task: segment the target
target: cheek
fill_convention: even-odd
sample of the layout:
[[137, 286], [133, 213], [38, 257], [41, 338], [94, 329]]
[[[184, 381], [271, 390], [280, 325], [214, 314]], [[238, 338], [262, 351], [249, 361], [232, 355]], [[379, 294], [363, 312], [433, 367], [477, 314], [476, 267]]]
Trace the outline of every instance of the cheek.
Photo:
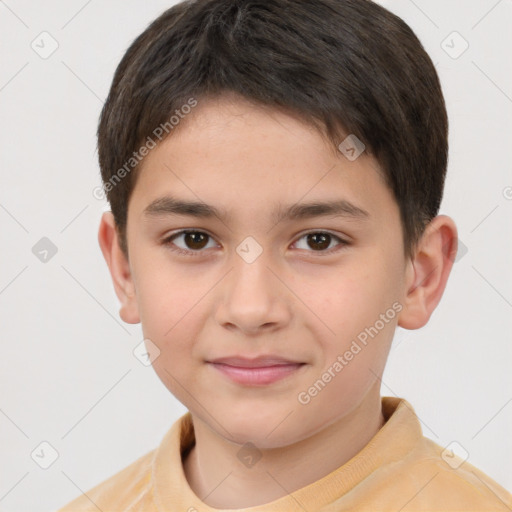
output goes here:
[[[198, 302], [211, 286], [205, 281], [200, 272], [188, 272], [173, 266], [164, 258], [154, 259], [151, 265], [140, 264], [141, 271], [136, 277], [136, 290], [137, 300], [142, 326], [146, 333], [164, 341], [172, 339], [181, 339], [182, 330], [185, 324], [190, 324], [190, 319], [199, 312]], [[180, 331], [180, 337], [175, 336]]]
[[179, 277], [167, 270], [167, 275], [153, 267], [140, 276], [140, 285], [137, 291], [137, 297], [144, 339], [149, 338], [160, 350], [159, 356], [152, 363], [154, 370], [162, 382], [177, 399], [183, 403], [187, 403], [190, 398], [184, 390], [190, 390], [194, 388], [194, 380], [195, 370], [192, 366], [200, 357], [195, 353], [196, 347], [195, 340], [199, 339], [201, 327], [206, 320], [200, 316], [202, 311], [199, 300], [208, 290], [205, 283], [195, 285], [195, 280], [184, 276]]
[[347, 269], [335, 273], [336, 278], [328, 277], [316, 281], [318, 286], [308, 292], [308, 304], [328, 330], [321, 328], [323, 335], [318, 331], [317, 341], [322, 345], [322, 365], [326, 368], [333, 365], [339, 356], [346, 354], [347, 364], [339, 374], [338, 381], [348, 380], [344, 386], [357, 388], [357, 383], [374, 377], [370, 370], [378, 374], [385, 361], [395, 329], [397, 315], [396, 286], [392, 283], [400, 279], [394, 275], [395, 270], [391, 267], [387, 268], [383, 258], [376, 254], [373, 258], [370, 253], [362, 265], [347, 265]]
[[178, 276], [167, 269], [167, 274], [153, 267], [142, 276], [137, 298], [144, 337], [150, 339], [160, 350], [159, 356], [151, 363], [157, 375], [170, 392], [182, 403], [187, 404], [191, 397], [187, 391], [192, 391], [197, 384], [194, 380], [196, 372], [195, 362], [199, 358], [194, 352], [196, 348], [195, 341], [199, 338], [201, 326], [205, 323], [199, 299], [209, 290], [205, 283], [200, 284], [184, 275]]
[[367, 265], [360, 267], [348, 265], [335, 269], [331, 269], [323, 275], [316, 275], [314, 281], [314, 286], [308, 281], [299, 296], [306, 297], [305, 302], [318, 319], [322, 321], [329, 329], [331, 336], [325, 336], [325, 340], [330, 346], [335, 338], [347, 340], [367, 324], [378, 313], [382, 298], [382, 292], [379, 288], [379, 284], [374, 277], [374, 273], [369, 270]]

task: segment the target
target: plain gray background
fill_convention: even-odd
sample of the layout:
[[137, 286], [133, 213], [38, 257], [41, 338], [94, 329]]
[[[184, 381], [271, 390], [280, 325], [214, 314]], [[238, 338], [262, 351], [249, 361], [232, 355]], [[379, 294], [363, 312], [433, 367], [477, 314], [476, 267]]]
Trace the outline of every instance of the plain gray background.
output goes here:
[[[142, 340], [140, 326], [125, 325], [118, 317], [118, 302], [97, 242], [97, 228], [105, 203], [93, 197], [92, 190], [100, 184], [95, 135], [99, 114], [115, 69], [128, 45], [154, 18], [174, 3], [170, 1], [83, 0], [37, 2], [0, 0], [1, 64], [0, 68], [1, 172], [0, 204], [1, 242], [0, 289], [1, 326], [0, 391], [0, 511], [52, 511], [121, 469], [154, 447], [185, 409], [163, 386], [150, 367], [144, 367], [131, 352]], [[511, 252], [512, 186], [511, 163], [512, 61], [512, 2], [508, 0], [399, 0], [380, 2], [403, 18], [416, 32], [435, 63], [443, 85], [450, 121], [450, 152], [449, 169], [441, 212], [455, 218], [463, 246], [440, 305], [427, 326], [417, 331], [398, 330], [383, 380], [382, 394], [402, 396], [412, 403], [421, 421], [425, 434], [443, 447], [455, 441], [455, 452], [468, 453], [468, 460], [508, 489], [512, 488], [512, 383], [511, 364], [512, 291]], [[42, 263], [32, 250], [46, 236], [58, 251]], [[40, 442], [48, 442], [59, 454], [49, 469], [43, 469], [34, 459], [49, 462], [52, 451]], [[40, 56], [55, 44], [59, 44], [53, 54]]]

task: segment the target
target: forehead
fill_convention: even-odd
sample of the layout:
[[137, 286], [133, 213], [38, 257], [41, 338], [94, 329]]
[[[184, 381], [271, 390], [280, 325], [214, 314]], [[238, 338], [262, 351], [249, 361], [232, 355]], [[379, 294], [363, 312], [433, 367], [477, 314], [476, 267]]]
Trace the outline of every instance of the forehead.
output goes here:
[[369, 155], [363, 154], [351, 162], [342, 152], [334, 153], [331, 145], [315, 128], [294, 116], [239, 99], [219, 98], [198, 104], [193, 111], [182, 119], [176, 130], [149, 152], [142, 163], [133, 196], [133, 201], [141, 214], [150, 215], [194, 213], [197, 217], [243, 215], [244, 210], [249, 215], [267, 216], [273, 223], [283, 218], [298, 219], [317, 214], [343, 214], [347, 218], [363, 220], [376, 215], [379, 208], [392, 207], [394, 201], [382, 178], [378, 163]]

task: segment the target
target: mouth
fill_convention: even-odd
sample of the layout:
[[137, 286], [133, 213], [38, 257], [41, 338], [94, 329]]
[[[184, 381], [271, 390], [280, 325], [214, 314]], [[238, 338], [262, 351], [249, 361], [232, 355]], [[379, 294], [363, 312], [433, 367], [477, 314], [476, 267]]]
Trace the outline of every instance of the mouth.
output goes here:
[[235, 383], [248, 386], [265, 386], [281, 380], [297, 372], [307, 364], [305, 363], [292, 361], [277, 357], [267, 356], [254, 359], [249, 359], [241, 357], [234, 357], [217, 359], [212, 361], [207, 361], [208, 364]]

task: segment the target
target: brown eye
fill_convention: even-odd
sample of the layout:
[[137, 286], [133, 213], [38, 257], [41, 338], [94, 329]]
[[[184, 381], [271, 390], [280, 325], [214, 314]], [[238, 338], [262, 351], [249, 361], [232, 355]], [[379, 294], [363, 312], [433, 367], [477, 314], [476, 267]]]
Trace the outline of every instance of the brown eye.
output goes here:
[[[295, 242], [299, 249], [304, 249], [310, 252], [329, 253], [342, 248], [350, 244], [332, 233], [318, 231], [308, 233], [299, 238], [299, 242]], [[334, 251], [328, 250], [332, 248], [331, 243], [337, 241], [339, 247], [334, 246]], [[302, 247], [300, 247], [300, 241], [305, 239], [305, 243], [302, 243]]]
[[307, 242], [312, 249], [316, 250], [320, 250], [328, 248], [330, 244], [331, 239], [331, 235], [324, 233], [315, 233], [307, 235]]
[[190, 249], [195, 250], [199, 250], [204, 248], [206, 244], [207, 238], [210, 238], [205, 233], [197, 232], [186, 232], [183, 234], [185, 245]]
[[166, 238], [163, 242], [166, 245], [172, 250], [182, 254], [187, 254], [196, 255], [193, 253], [198, 253], [198, 256], [207, 247], [209, 239], [213, 240], [211, 236], [206, 233], [199, 231], [182, 231], [174, 234]]

